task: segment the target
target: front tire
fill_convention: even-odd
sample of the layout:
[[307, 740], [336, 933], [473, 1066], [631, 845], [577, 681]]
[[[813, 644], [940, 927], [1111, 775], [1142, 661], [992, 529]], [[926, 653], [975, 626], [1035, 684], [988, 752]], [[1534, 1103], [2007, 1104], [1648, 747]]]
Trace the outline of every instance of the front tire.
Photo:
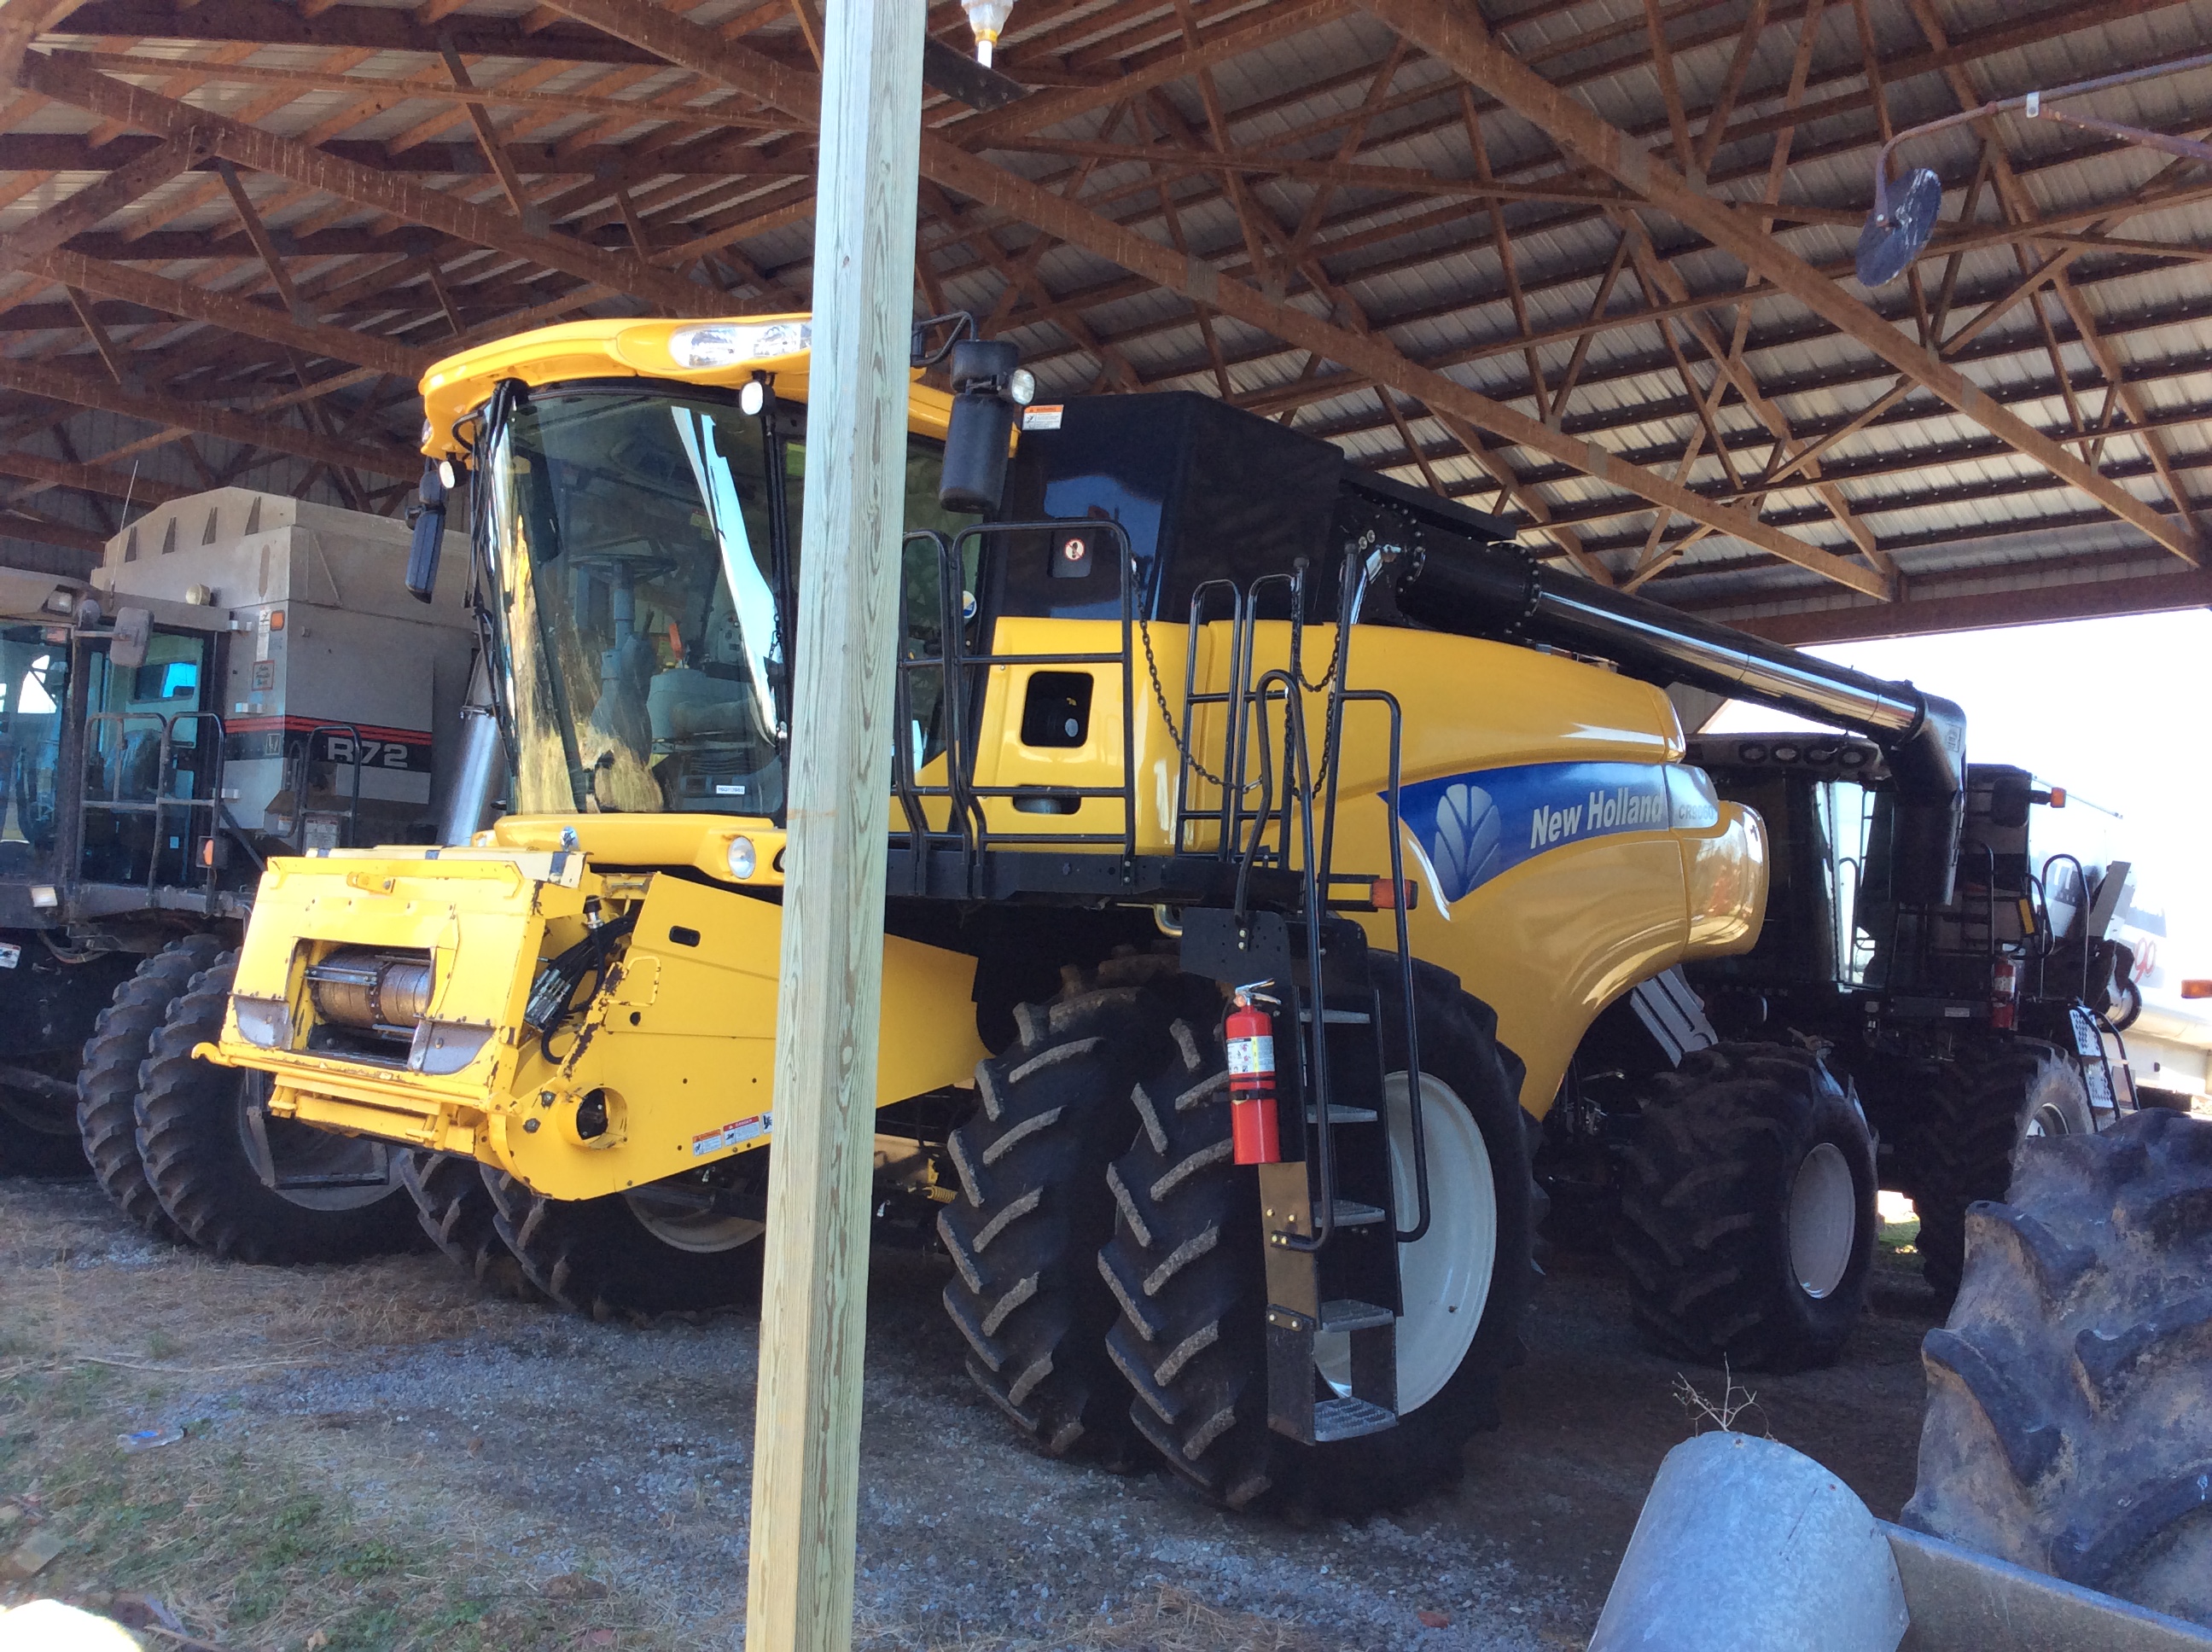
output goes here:
[[2203, 1625], [2212, 1617], [2212, 1124], [2159, 1108], [2125, 1116], [2102, 1133], [2025, 1142], [2008, 1202], [1976, 1204], [1967, 1216], [1965, 1276], [1949, 1321], [1923, 1341], [1929, 1398], [1920, 1446], [1917, 1485], [1904, 1522], [2040, 1571]]
[[[603, 1322], [619, 1319], [645, 1323], [665, 1316], [694, 1318], [724, 1311], [757, 1309], [761, 1289], [764, 1221], [715, 1209], [711, 1191], [694, 1196], [689, 1186], [653, 1185], [586, 1200], [557, 1200], [537, 1193], [502, 1171], [483, 1165], [481, 1176], [496, 1206], [495, 1230], [532, 1286], [562, 1306]], [[757, 1149], [733, 1160], [749, 1188], [757, 1180], [763, 1211], [768, 1149]]]
[[1155, 954], [1110, 958], [1092, 973], [1071, 971], [1065, 991], [1050, 1004], [1024, 1005], [1016, 1009], [1017, 1043], [977, 1066], [978, 1112], [950, 1137], [963, 1195], [939, 1212], [939, 1234], [957, 1271], [942, 1295], [946, 1313], [969, 1345], [969, 1376], [1024, 1436], [1053, 1457], [1077, 1451], [1119, 1465], [1137, 1448], [1128, 1418], [1128, 1391], [1104, 1349], [1118, 1307], [1094, 1264], [1113, 1230], [1115, 1207], [1106, 1175], [1113, 1154], [1127, 1142], [1132, 1087], [1159, 1063], [1168, 1048], [1172, 999], [1152, 983], [1176, 977], [1175, 961]]
[[1917, 1145], [1921, 1193], [1915, 1202], [1921, 1223], [1917, 1243], [1928, 1283], [1947, 1301], [1958, 1291], [1964, 1263], [1966, 1212], [1975, 1201], [2005, 1200], [2021, 1144], [2033, 1137], [2059, 1137], [2092, 1133], [2094, 1120], [2087, 1089], [2077, 1067], [2055, 1046], [2030, 1039], [2012, 1039], [1947, 1064], [1929, 1091]]
[[[1434, 1217], [1429, 1234], [1400, 1253], [1406, 1313], [1397, 1324], [1401, 1418], [1395, 1428], [1358, 1438], [1302, 1447], [1268, 1427], [1264, 1318], [1267, 1302], [1256, 1176], [1231, 1161], [1225, 1062], [1219, 1026], [1178, 1024], [1176, 1055], [1141, 1091], [1145, 1128], [1113, 1171], [1118, 1222], [1099, 1265], [1122, 1304], [1108, 1346], [1137, 1394], [1131, 1416], [1170, 1468], [1213, 1501], [1240, 1509], [1276, 1503], [1316, 1515], [1355, 1517], [1411, 1503], [1459, 1479], [1467, 1439], [1496, 1423], [1499, 1375], [1522, 1357], [1521, 1330], [1532, 1284], [1528, 1141], [1518, 1099], [1519, 1063], [1497, 1047], [1494, 1016], [1444, 971], [1418, 963], [1413, 969]], [[1377, 957], [1394, 1175], [1406, 1221], [1413, 1212], [1408, 1096], [1395, 962]], [[1317, 1349], [1316, 1381], [1331, 1376], [1331, 1350]]]
[[1711, 1364], [1784, 1371], [1828, 1364], [1837, 1357], [1863, 1308], [1876, 1238], [1875, 1146], [1861, 1110], [1812, 1053], [1785, 1045], [1723, 1044], [1688, 1054], [1676, 1071], [1659, 1076], [1644, 1109], [1641, 1136], [1627, 1156], [1615, 1254], [1628, 1272], [1632, 1312], [1639, 1327], [1662, 1352]]
[[498, 1208], [475, 1160], [448, 1154], [412, 1151], [402, 1157], [398, 1171], [416, 1206], [419, 1223], [430, 1242], [492, 1295], [535, 1302], [541, 1297], [497, 1230]]
[[195, 976], [222, 955], [222, 943], [213, 934], [196, 934], [177, 940], [143, 962], [97, 1017], [79, 1069], [77, 1121], [82, 1151], [101, 1187], [129, 1219], [155, 1236], [176, 1241], [183, 1237], [148, 1180], [137, 1139], [137, 1102], [142, 1065], [173, 1002]]
[[264, 1107], [270, 1079], [258, 1071], [218, 1066], [192, 1056], [194, 1047], [221, 1036], [238, 955], [233, 951], [194, 977], [149, 1043], [137, 1101], [138, 1146], [149, 1184], [182, 1235], [224, 1260], [278, 1266], [349, 1261], [417, 1245], [415, 1207], [391, 1164], [398, 1150], [268, 1116]]

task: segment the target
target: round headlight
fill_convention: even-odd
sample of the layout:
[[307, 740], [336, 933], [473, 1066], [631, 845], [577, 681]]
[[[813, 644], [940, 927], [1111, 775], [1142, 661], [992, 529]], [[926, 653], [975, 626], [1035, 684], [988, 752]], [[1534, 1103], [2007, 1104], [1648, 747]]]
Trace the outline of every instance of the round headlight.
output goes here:
[[731, 839], [726, 853], [727, 865], [732, 876], [741, 880], [750, 878], [756, 868], [756, 850], [750, 840], [744, 835]]
[[765, 404], [766, 387], [763, 382], [757, 379], [747, 381], [740, 389], [738, 400], [741, 411], [748, 416], [758, 416]]
[[440, 460], [438, 467], [441, 485], [450, 491], [458, 486], [458, 473], [455, 466], [450, 459]]
[[1008, 394], [1014, 404], [1019, 406], [1028, 406], [1034, 399], [1036, 387], [1034, 374], [1027, 368], [1017, 368], [1008, 378]]

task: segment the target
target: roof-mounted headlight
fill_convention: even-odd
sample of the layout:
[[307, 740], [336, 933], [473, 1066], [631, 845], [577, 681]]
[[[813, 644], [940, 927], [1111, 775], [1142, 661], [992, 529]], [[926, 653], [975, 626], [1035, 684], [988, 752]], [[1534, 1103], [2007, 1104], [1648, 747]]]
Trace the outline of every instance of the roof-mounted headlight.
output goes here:
[[713, 323], [680, 329], [669, 337], [671, 357], [682, 367], [702, 370], [806, 352], [811, 347], [811, 323], [788, 320], [761, 324]]

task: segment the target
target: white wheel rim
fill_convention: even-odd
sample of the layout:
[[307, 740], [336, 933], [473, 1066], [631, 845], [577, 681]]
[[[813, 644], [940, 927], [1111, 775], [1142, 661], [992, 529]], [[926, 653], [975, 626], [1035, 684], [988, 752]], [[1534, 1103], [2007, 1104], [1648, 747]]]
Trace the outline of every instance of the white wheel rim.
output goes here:
[[[1431, 1208], [1430, 1229], [1419, 1242], [1397, 1247], [1404, 1311], [1395, 1324], [1398, 1412], [1410, 1414], [1440, 1393], [1463, 1362], [1481, 1322], [1496, 1258], [1498, 1216], [1490, 1157], [1480, 1130], [1454, 1090], [1433, 1075], [1422, 1075], [1423, 1118]], [[1417, 1212], [1407, 1077], [1401, 1071], [1385, 1079], [1395, 1195], [1400, 1223], [1409, 1224]], [[1350, 1393], [1350, 1338], [1340, 1332], [1316, 1338], [1316, 1363], [1323, 1378], [1340, 1394]]]
[[656, 1239], [675, 1249], [696, 1254], [713, 1254], [734, 1250], [759, 1238], [766, 1230], [762, 1222], [698, 1208], [688, 1201], [655, 1198], [649, 1188], [625, 1192], [623, 1196], [630, 1212], [642, 1227]]
[[1838, 1288], [1848, 1271], [1854, 1251], [1858, 1224], [1857, 1199], [1849, 1162], [1838, 1146], [1826, 1141], [1817, 1144], [1798, 1166], [1792, 1181], [1787, 1215], [1789, 1248], [1793, 1272], [1800, 1289], [1814, 1299], [1824, 1299]]
[[2045, 1103], [2036, 1109], [2030, 1118], [2023, 1133], [2025, 1137], [2033, 1139], [2063, 1137], [2071, 1133], [2069, 1121], [2063, 1109], [2054, 1103]]

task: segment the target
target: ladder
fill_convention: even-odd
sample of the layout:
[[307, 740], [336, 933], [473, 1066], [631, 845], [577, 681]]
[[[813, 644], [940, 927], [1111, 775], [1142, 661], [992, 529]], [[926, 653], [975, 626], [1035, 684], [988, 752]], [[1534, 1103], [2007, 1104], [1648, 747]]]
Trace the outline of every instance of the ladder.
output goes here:
[[[1304, 573], [1269, 577], [1241, 592], [1218, 582], [1193, 592], [1193, 633], [1224, 593], [1231, 610], [1231, 664], [1223, 689], [1200, 689], [1194, 647], [1187, 676], [1176, 843], [1188, 853], [1193, 780], [1212, 781], [1219, 805], [1200, 814], [1217, 856], [1249, 871], [1297, 872], [1297, 900], [1286, 908], [1267, 908], [1244, 898], [1251, 881], [1241, 874], [1231, 906], [1184, 909], [1182, 944], [1184, 970], [1232, 984], [1266, 985], [1282, 1006], [1275, 1023], [1281, 1162], [1257, 1166], [1264, 1248], [1269, 1423], [1275, 1430], [1309, 1445], [1377, 1433], [1397, 1424], [1395, 1327], [1402, 1306], [1397, 1252], [1427, 1231], [1429, 1200], [1419, 1084], [1406, 1082], [1398, 1101], [1407, 1135], [1415, 1221], [1402, 1228], [1383, 1028], [1386, 1002], [1365, 932], [1340, 912], [1375, 909], [1373, 876], [1335, 873], [1332, 863], [1345, 709], [1364, 701], [1379, 707], [1389, 720], [1389, 779], [1384, 792], [1396, 947], [1389, 955], [1407, 1073], [1419, 1073], [1399, 808], [1401, 713], [1391, 695], [1347, 687], [1348, 635], [1365, 570], [1347, 557], [1338, 602], [1338, 647], [1322, 683], [1303, 679]], [[1255, 671], [1254, 635], [1261, 591], [1279, 580], [1290, 594], [1291, 634], [1288, 667]], [[1196, 757], [1194, 718], [1205, 705], [1221, 708], [1220, 774], [1207, 773]], [[1304, 695], [1327, 689], [1320, 762], [1310, 763]]]

